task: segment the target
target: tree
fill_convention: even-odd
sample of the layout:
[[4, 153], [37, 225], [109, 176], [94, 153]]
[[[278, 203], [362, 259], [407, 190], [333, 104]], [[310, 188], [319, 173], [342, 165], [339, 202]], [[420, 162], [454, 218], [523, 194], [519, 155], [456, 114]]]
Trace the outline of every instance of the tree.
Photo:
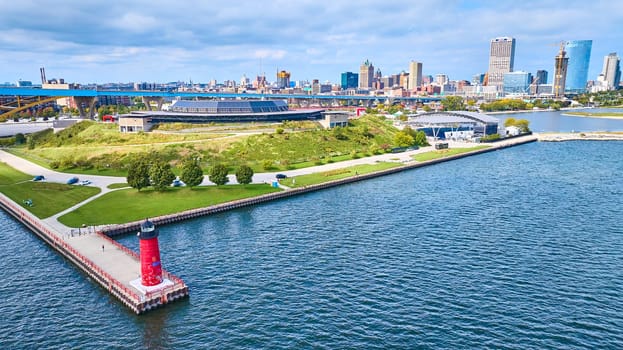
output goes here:
[[522, 133], [526, 133], [530, 131], [529, 126], [529, 121], [526, 119], [521, 119], [517, 120], [515, 125], [520, 129]]
[[212, 167], [212, 168], [209, 175], [209, 180], [217, 185], [222, 185], [226, 184], [229, 180], [227, 175], [228, 175], [227, 167], [225, 165], [221, 164], [217, 164]]
[[504, 126], [507, 127], [511, 126], [515, 126], [517, 122], [515, 118], [507, 118], [504, 123]]
[[399, 131], [394, 137], [394, 144], [399, 147], [408, 147], [413, 145], [414, 143], [414, 138], [410, 135], [402, 131]]
[[252, 178], [254, 174], [253, 170], [248, 166], [246, 165], [241, 165], [237, 170], [235, 174], [237, 182], [241, 184], [248, 184], [252, 182]]
[[425, 146], [429, 145], [427, 139], [426, 134], [425, 132], [420, 130], [419, 132], [418, 130], [414, 139], [416, 145], [421, 146]]
[[175, 175], [172, 171], [169, 163], [163, 160], [159, 160], [152, 164], [149, 170], [149, 176], [151, 181], [154, 188], [159, 191], [163, 191], [168, 188], [175, 179]]
[[27, 146], [29, 150], [35, 149], [36, 144], [35, 140], [33, 136], [29, 136], [27, 139]]
[[458, 96], [448, 96], [443, 99], [442, 99], [441, 103], [444, 107], [444, 109], [450, 111], [465, 110], [465, 105], [462, 97]]
[[24, 144], [26, 142], [26, 138], [23, 133], [17, 133], [15, 136], [15, 144]]
[[139, 191], [143, 188], [150, 186], [149, 171], [149, 164], [143, 157], [137, 157], [129, 163], [127, 179], [127, 183], [132, 187], [137, 189]]
[[188, 186], [192, 188], [201, 184], [203, 180], [203, 172], [196, 157], [187, 157], [183, 162], [181, 167], [180, 180]]

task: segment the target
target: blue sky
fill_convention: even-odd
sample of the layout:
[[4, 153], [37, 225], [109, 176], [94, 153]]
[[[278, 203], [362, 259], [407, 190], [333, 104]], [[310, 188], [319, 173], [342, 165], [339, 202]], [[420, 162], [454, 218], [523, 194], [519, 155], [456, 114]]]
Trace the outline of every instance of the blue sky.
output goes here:
[[499, 36], [512, 36], [516, 38], [515, 70], [535, 71], [546, 68], [552, 77], [554, 57], [558, 49], [555, 43], [565, 40], [593, 39], [589, 79], [595, 79], [601, 70], [604, 56], [611, 52], [623, 53], [623, 1], [534, 0], [514, 1], [421, 0], [413, 1], [280, 0], [262, 1], [180, 0], [176, 1], [146, 0], [121, 1], [81, 0], [55, 1], [32, 0], [0, 1], [0, 82], [14, 82], [19, 79], [39, 82], [39, 67], [46, 67], [47, 78], [63, 78], [69, 82], [90, 83], [147, 81], [152, 82], [185, 81], [204, 82], [229, 79], [239, 81], [243, 73], [252, 78], [263, 71], [272, 82], [278, 69], [290, 70], [293, 80], [316, 80], [338, 82], [340, 73], [346, 71], [358, 72], [360, 63], [368, 59], [386, 75], [408, 70], [409, 60], [422, 61], [424, 74], [448, 74], [451, 79], [468, 79], [487, 70], [490, 39]]

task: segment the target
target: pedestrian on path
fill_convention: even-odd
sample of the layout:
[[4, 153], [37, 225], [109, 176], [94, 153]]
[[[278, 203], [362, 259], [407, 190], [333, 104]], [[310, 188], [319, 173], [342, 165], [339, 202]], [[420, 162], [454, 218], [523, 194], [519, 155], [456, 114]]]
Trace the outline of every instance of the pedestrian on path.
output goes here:
[[104, 252], [104, 245], [102, 245], [102, 252]]

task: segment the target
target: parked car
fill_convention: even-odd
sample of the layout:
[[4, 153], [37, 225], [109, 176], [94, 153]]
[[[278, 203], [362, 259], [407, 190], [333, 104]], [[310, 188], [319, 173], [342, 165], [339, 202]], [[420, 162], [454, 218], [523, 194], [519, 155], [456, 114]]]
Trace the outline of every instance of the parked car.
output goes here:
[[72, 178], [68, 179], [66, 183], [69, 185], [75, 184], [79, 181], [78, 177], [70, 177]]
[[276, 174], [276, 178], [279, 179], [283, 179], [287, 178], [287, 175], [279, 173], [280, 174]]
[[42, 175], [38, 175], [34, 177], [32, 181], [44, 181], [45, 179], [46, 178]]

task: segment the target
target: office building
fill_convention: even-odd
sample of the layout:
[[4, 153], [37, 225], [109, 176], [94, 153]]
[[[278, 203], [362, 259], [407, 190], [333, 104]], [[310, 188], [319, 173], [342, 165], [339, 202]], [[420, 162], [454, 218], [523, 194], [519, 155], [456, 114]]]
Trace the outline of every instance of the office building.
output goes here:
[[553, 86], [553, 93], [555, 97], [559, 97], [564, 96], [565, 88], [566, 84], [567, 70], [569, 58], [566, 55], [565, 46], [561, 45], [559, 53], [555, 58], [555, 72]]
[[604, 62], [602, 72], [603, 77], [603, 81], [607, 90], [612, 90], [618, 88], [620, 81], [621, 72], [620, 67], [620, 59], [616, 53], [611, 53], [604, 57]]
[[485, 74], [483, 73], [479, 74], [477, 74], [472, 77], [471, 85], [482, 85], [484, 82], [485, 78]]
[[504, 93], [509, 94], [529, 94], [530, 85], [532, 81], [532, 77], [531, 73], [526, 72], [522, 71], [511, 72], [505, 73], [504, 78], [503, 85]]
[[568, 58], [567, 73], [565, 85], [565, 92], [572, 93], [582, 93], [586, 92], [587, 79], [592, 45], [592, 40], [577, 40], [565, 42], [565, 50]]
[[418, 87], [422, 85], [422, 64], [421, 62], [411, 61], [409, 65], [409, 76], [408, 85], [406, 88], [410, 90], [414, 90]]
[[341, 74], [341, 88], [344, 90], [351, 88], [357, 88], [359, 79], [358, 78], [358, 74], [350, 72], [345, 72]]
[[533, 84], [547, 84], [548, 82], [548, 71], [544, 70], [537, 70], [536, 74], [537, 75], [533, 77]]
[[284, 70], [277, 72], [277, 88], [282, 89], [290, 87], [290, 73]]
[[371, 88], [374, 78], [374, 67], [371, 62], [368, 61], [370, 60], [366, 60], [360, 67], [359, 82], [359, 87], [365, 89]]
[[499, 37], [491, 40], [490, 46], [489, 67], [488, 72], [487, 85], [492, 86], [496, 86], [498, 91], [502, 90], [504, 79], [504, 73], [513, 72], [515, 48], [516, 42], [514, 38], [508, 37]]

